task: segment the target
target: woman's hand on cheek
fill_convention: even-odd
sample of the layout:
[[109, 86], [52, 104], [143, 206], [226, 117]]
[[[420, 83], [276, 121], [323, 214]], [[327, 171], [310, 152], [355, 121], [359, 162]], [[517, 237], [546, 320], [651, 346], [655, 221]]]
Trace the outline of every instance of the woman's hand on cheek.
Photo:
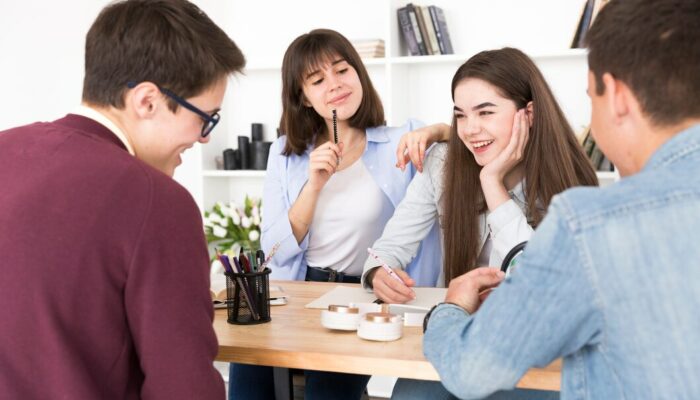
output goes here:
[[514, 118], [511, 136], [509, 143], [496, 158], [482, 168], [480, 175], [482, 186], [485, 184], [503, 184], [503, 180], [510, 170], [522, 161], [526, 144], [529, 136], [529, 122], [524, 109], [516, 111]]
[[526, 144], [529, 136], [529, 122], [524, 110], [520, 110], [515, 114], [511, 137], [509, 142], [505, 149], [492, 161], [483, 167], [480, 173], [480, 179], [483, 193], [489, 210], [493, 211], [501, 205], [509, 200], [510, 196], [504, 183], [504, 179], [511, 170], [522, 161]]

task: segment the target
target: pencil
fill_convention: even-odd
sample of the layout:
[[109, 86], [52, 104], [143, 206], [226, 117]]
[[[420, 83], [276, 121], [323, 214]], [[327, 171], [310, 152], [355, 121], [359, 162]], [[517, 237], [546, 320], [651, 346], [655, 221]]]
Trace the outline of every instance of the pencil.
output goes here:
[[[246, 279], [239, 276], [235, 278], [243, 294], [246, 301], [248, 307], [254, 320], [258, 320], [261, 318], [256, 311], [255, 306], [253, 302], [253, 297], [252, 292], [248, 283]], [[241, 275], [245, 273], [240, 265], [238, 260], [234, 257], [233, 259], [235, 267], [235, 273]]]
[[338, 144], [337, 122], [337, 113], [335, 109], [333, 111], [332, 109], [333, 119], [333, 127], [334, 143], [337, 144]]
[[260, 271], [264, 271], [270, 261], [277, 251], [280, 246], [280, 244], [278, 241], [272, 248], [270, 252], [260, 267]]
[[406, 286], [406, 285], [400, 277], [385, 263], [382, 259], [377, 256], [371, 248], [366, 249], [370, 255], [371, 256], [377, 261], [378, 261], [383, 269], [394, 279]]

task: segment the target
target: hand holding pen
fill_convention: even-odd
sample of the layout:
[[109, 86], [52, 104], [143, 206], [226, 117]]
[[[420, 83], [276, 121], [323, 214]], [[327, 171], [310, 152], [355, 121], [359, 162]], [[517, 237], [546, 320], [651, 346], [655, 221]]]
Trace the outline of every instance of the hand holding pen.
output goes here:
[[381, 300], [387, 303], [405, 303], [415, 299], [415, 293], [410, 287], [415, 285], [415, 281], [410, 276], [400, 269], [392, 269], [369, 248], [367, 253], [380, 263], [380, 267], [376, 268], [373, 274], [370, 278], [375, 295]]
[[327, 141], [316, 148], [309, 155], [309, 177], [306, 186], [315, 192], [320, 192], [330, 178], [337, 170], [339, 160], [342, 156], [343, 143], [336, 144], [331, 141]]

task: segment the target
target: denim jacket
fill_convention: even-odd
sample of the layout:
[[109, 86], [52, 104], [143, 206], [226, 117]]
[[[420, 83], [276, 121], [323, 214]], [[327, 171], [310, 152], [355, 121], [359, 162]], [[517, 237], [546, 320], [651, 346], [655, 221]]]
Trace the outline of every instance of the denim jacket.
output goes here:
[[445, 303], [434, 310], [424, 340], [424, 354], [438, 371], [445, 387], [461, 398], [479, 398], [498, 390], [512, 388], [529, 368], [544, 366], [563, 356], [562, 399], [700, 399], [700, 231], [700, 124], [671, 138], [654, 153], [641, 172], [606, 188], [575, 188], [555, 197], [545, 218], [530, 241], [515, 271], [488, 298], [477, 313], [469, 315], [460, 307]]
[[[266, 249], [272, 248], [274, 244], [280, 243], [280, 247], [271, 262], [271, 279], [304, 280], [307, 266], [305, 258], [305, 253], [308, 246], [309, 233], [300, 244], [296, 242], [288, 217], [288, 212], [308, 179], [309, 155], [314, 146], [309, 146], [303, 155], [292, 154], [288, 157], [281, 154], [286, 142], [286, 136], [281, 136], [272, 144], [269, 155], [263, 197], [264, 216], [262, 224], [262, 247]], [[366, 129], [367, 145], [362, 156], [362, 160], [378, 186], [388, 198], [395, 209], [405, 194], [406, 190], [416, 171], [412, 164], [403, 171], [395, 167], [398, 142], [403, 134], [423, 126], [418, 121], [410, 120], [401, 127], [389, 127], [383, 126]], [[441, 253], [437, 225], [423, 241], [418, 255], [407, 269], [409, 273], [416, 271], [414, 278], [421, 284], [425, 285], [435, 280], [433, 268], [418, 268], [424, 263], [441, 265]], [[384, 221], [390, 219], [390, 214], [381, 216]], [[357, 249], [363, 252], [367, 249]]]

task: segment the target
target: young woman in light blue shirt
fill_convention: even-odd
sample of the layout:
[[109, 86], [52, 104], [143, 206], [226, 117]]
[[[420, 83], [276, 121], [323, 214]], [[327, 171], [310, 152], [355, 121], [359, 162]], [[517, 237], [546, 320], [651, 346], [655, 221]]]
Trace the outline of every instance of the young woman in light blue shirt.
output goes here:
[[[394, 167], [396, 150], [402, 135], [421, 127], [417, 121], [410, 120], [400, 127], [388, 127], [384, 125], [383, 107], [361, 60], [349, 41], [335, 31], [315, 30], [298, 38], [289, 47], [283, 63], [283, 113], [280, 125], [283, 135], [271, 147], [263, 196], [265, 211], [262, 230], [262, 244], [265, 249], [281, 243], [272, 264], [272, 278], [301, 280], [322, 277], [333, 269], [338, 274], [360, 278], [366, 253], [362, 251], [374, 242], [403, 196], [416, 170], [412, 166], [403, 171]], [[436, 228], [426, 236], [413, 263], [407, 268], [410, 272], [425, 263], [433, 264], [441, 260], [437, 232]], [[354, 194], [347, 187], [362, 183], [363, 179], [349, 180], [346, 175], [365, 178], [371, 182], [363, 188], [364, 196]], [[416, 278], [427, 285], [434, 282], [438, 277], [431, 273]], [[337, 115], [338, 144], [334, 144], [333, 109]], [[366, 234], [359, 241], [352, 233], [360, 230]], [[345, 186], [334, 185], [336, 179]], [[428, 129], [421, 131], [428, 135], [432, 132]]]
[[[271, 146], [263, 195], [262, 247], [268, 249], [279, 243], [279, 248], [271, 262], [271, 279], [279, 279], [359, 283], [368, 247], [380, 236], [384, 226], [403, 197], [415, 173], [414, 165], [404, 169], [395, 168], [397, 151], [404, 135], [412, 131], [410, 138], [428, 144], [442, 136], [440, 126], [426, 127], [412, 119], [399, 127], [385, 127], [383, 107], [359, 55], [347, 39], [335, 31], [320, 29], [298, 37], [287, 49], [282, 66], [282, 92], [283, 112], [280, 125], [283, 135]], [[310, 371], [306, 371], [305, 399], [360, 399], [370, 376]], [[271, 368], [232, 364], [230, 375], [230, 397], [252, 399], [274, 398]], [[416, 272], [416, 281], [427, 286], [436, 284], [438, 274], [434, 269], [420, 266], [442, 263], [437, 226], [423, 239], [415, 258], [406, 270]]]

